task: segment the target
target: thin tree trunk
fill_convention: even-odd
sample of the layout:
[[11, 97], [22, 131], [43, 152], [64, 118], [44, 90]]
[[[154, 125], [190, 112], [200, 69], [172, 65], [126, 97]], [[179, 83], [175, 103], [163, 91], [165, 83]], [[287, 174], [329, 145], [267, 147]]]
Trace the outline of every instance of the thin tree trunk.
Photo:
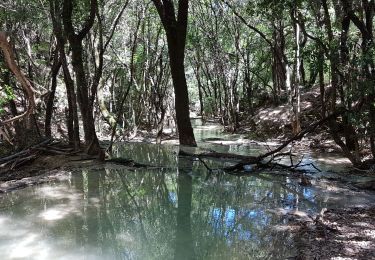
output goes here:
[[62, 64], [60, 59], [59, 56], [59, 52], [57, 48], [57, 46], [55, 52], [54, 50], [54, 55], [53, 64], [51, 70], [51, 87], [46, 106], [45, 125], [45, 134], [47, 137], [51, 137], [51, 123], [53, 111], [53, 107], [55, 96], [56, 89], [57, 85], [57, 77]]

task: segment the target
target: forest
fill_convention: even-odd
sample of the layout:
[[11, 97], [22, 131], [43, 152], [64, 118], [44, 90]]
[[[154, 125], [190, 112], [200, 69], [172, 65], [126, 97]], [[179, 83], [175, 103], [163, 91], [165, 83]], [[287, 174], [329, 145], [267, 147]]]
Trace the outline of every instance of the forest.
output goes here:
[[45, 259], [72, 258], [103, 259], [375, 259], [375, 0], [263, 0], [249, 1], [225, 0], [0, 0], [0, 223], [6, 227], [0, 234], [0, 259]]

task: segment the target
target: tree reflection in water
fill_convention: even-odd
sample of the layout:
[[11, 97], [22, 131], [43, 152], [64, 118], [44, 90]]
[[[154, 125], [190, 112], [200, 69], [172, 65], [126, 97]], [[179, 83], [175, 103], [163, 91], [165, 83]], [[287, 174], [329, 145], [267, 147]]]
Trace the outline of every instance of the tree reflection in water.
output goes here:
[[191, 222], [192, 200], [192, 170], [193, 162], [188, 158], [180, 158], [177, 160], [189, 160], [191, 165], [191, 169], [184, 169], [178, 170], [177, 187], [178, 198], [177, 219], [176, 233], [175, 246], [175, 259], [195, 259], [194, 247], [193, 242]]
[[[217, 173], [206, 176], [205, 169], [200, 166], [199, 162], [177, 157], [175, 153], [166, 151], [159, 145], [152, 149], [142, 148], [150, 160], [157, 157], [161, 160], [153, 162], [169, 166], [161, 169], [129, 169], [113, 166], [101, 169], [86, 169], [79, 173], [75, 173], [67, 180], [28, 188], [10, 193], [1, 197], [0, 222], [2, 226], [0, 233], [0, 259], [7, 259], [21, 254], [25, 258], [46, 259], [66, 258], [111, 259], [274, 259], [293, 257], [293, 244], [290, 235], [282, 228], [275, 228], [288, 222], [287, 216], [280, 214], [282, 211], [297, 210], [305, 212], [318, 211], [327, 205], [327, 198], [332, 199], [332, 194], [326, 194], [311, 187], [303, 187], [297, 184], [297, 180], [265, 173], [244, 177], [238, 177]], [[206, 161], [209, 167], [215, 168], [216, 162]], [[343, 198], [342, 190], [338, 190], [338, 198]], [[345, 197], [345, 203], [351, 203], [350, 197]]]

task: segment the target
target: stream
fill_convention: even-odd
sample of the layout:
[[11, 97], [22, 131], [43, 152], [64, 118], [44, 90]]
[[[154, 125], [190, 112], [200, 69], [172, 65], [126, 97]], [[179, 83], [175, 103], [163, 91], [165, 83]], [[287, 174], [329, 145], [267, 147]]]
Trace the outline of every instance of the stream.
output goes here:
[[[187, 157], [177, 157], [179, 146], [171, 144], [159, 145], [143, 143], [125, 143], [116, 145], [115, 154], [119, 157], [131, 158], [135, 161], [161, 167], [153, 169], [131, 169], [115, 165], [107, 165], [102, 168], [91, 167], [67, 173], [62, 180], [35, 186], [0, 195], [0, 259], [278, 259], [285, 259], [296, 255], [293, 241], [288, 224], [292, 218], [310, 219], [323, 208], [367, 205], [375, 202], [374, 193], [355, 190], [344, 184], [326, 181], [323, 177], [332, 174], [331, 170], [341, 170], [348, 166], [347, 160], [334, 155], [309, 153], [304, 156], [304, 163], [314, 162], [323, 172], [311, 173], [313, 185], [309, 187], [299, 186], [299, 179], [270, 171], [238, 177], [215, 171], [210, 174], [201, 162]], [[242, 141], [244, 136], [223, 134], [220, 126], [213, 124], [204, 125], [198, 120], [194, 120], [194, 129], [199, 148], [193, 150], [211, 150], [248, 155], [255, 155], [267, 150], [267, 146]], [[229, 162], [205, 159], [208, 166], [213, 169], [228, 166]]]

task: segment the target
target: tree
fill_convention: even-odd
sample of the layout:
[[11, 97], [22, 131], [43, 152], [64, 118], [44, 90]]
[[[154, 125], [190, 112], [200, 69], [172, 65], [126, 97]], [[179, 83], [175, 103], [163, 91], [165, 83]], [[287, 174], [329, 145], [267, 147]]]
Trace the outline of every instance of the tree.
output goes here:
[[93, 116], [94, 102], [97, 90], [97, 84], [90, 88], [84, 67], [84, 54], [82, 42], [89, 32], [94, 23], [98, 5], [97, 0], [91, 0], [90, 5], [90, 12], [89, 16], [83, 25], [81, 30], [77, 33], [75, 31], [72, 18], [73, 12], [73, 0], [64, 0], [63, 5], [62, 18], [64, 26], [64, 30], [69, 42], [72, 52], [71, 59], [72, 57], [72, 64], [75, 75], [77, 91], [78, 102], [81, 112], [86, 146], [88, 154], [98, 154], [102, 153], [97, 136], [95, 128], [95, 121]]
[[[56, 48], [59, 52], [54, 56], [58, 56], [62, 66], [64, 81], [66, 89], [66, 93], [68, 102], [67, 120], [67, 126], [69, 143], [74, 146], [77, 151], [80, 147], [79, 126], [79, 120], [78, 115], [77, 100], [74, 82], [71, 75], [70, 71], [68, 67], [67, 55], [65, 50], [66, 40], [64, 36], [63, 26], [61, 20], [62, 12], [60, 2], [56, 0], [50, 0], [50, 14], [52, 22], [53, 30], [54, 35], [56, 39]], [[48, 127], [48, 117], [50, 112], [48, 111], [49, 107], [47, 107], [46, 122], [46, 130]], [[51, 75], [54, 82], [54, 70], [56, 69], [51, 69], [53, 73]], [[53, 81], [52, 86], [53, 88]]]
[[160, 1], [162, 0], [152, 0], [157, 10], [166, 33], [168, 46], [169, 60], [175, 95], [175, 106], [180, 145], [196, 146], [196, 143], [189, 115], [189, 99], [186, 79], [184, 62], [187, 30], [188, 18], [188, 10], [189, 0], [178, 0], [178, 9], [177, 18], [176, 15], [175, 8], [172, 0]]

